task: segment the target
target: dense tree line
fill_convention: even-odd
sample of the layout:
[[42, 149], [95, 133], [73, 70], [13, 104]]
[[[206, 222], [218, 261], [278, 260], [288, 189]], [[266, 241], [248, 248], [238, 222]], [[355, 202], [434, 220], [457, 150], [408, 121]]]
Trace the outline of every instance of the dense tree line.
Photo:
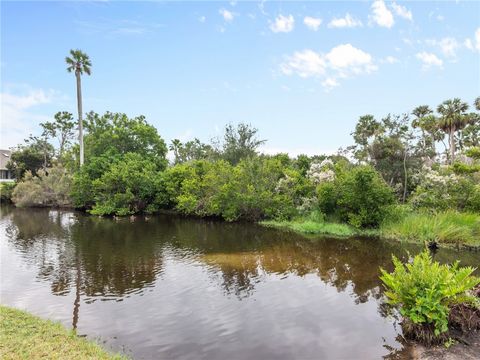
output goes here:
[[[73, 206], [97, 215], [123, 215], [171, 210], [188, 215], [220, 217], [229, 220], [289, 219], [320, 210], [325, 216], [359, 227], [377, 227], [399, 202], [434, 211], [450, 209], [480, 211], [480, 144], [479, 98], [473, 103], [477, 112], [468, 112], [468, 105], [457, 98], [439, 104], [436, 114], [426, 105], [415, 108], [411, 114], [388, 115], [379, 120], [371, 115], [360, 116], [352, 135], [354, 144], [338, 155], [299, 156], [291, 159], [286, 153], [270, 156], [259, 153], [259, 147], [266, 141], [259, 138], [257, 129], [248, 124], [226, 125], [223, 136], [206, 144], [197, 139], [183, 143], [175, 138], [168, 147], [155, 128], [142, 116], [130, 118], [124, 114], [108, 112], [102, 115], [90, 111], [82, 121], [85, 161], [80, 167], [79, 145], [72, 142], [76, 130], [73, 115], [67, 112], [58, 112], [51, 121], [42, 124], [43, 133], [37, 137], [32, 137], [14, 150], [9, 167], [16, 172], [19, 184], [13, 192], [13, 200], [20, 206]], [[173, 160], [170, 165], [167, 160], [168, 148], [173, 153]]]

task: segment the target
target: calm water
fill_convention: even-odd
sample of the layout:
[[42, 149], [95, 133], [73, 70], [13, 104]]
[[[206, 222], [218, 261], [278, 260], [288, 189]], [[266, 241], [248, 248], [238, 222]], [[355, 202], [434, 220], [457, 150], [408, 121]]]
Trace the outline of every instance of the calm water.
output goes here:
[[[339, 240], [306, 239], [296, 235], [249, 224], [235, 224], [168, 217], [158, 217], [115, 220], [91, 217], [78, 213], [65, 211], [12, 209], [3, 207], [0, 221], [1, 281], [0, 289], [1, 303], [27, 310], [42, 317], [60, 321], [66, 326], [76, 328], [78, 333], [101, 342], [108, 348], [141, 359], [348, 359], [407, 358], [409, 349], [397, 340], [401, 332], [397, 321], [384, 304], [378, 274], [378, 266], [390, 268], [390, 253], [405, 256], [406, 248], [399, 245], [371, 239]], [[456, 252], [441, 250], [435, 257], [441, 261], [451, 261], [459, 257], [463, 264], [479, 265], [480, 253], [467, 253], [462, 256]], [[419, 248], [409, 247], [410, 252], [416, 253]]]

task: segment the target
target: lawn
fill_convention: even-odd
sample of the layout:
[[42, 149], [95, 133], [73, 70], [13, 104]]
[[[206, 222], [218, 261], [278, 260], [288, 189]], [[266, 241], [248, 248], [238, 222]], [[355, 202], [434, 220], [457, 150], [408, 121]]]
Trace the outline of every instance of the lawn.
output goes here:
[[41, 319], [25, 312], [0, 305], [0, 359], [7, 359], [111, 359], [127, 359], [122, 356], [108, 353], [97, 344], [93, 342], [77, 336], [74, 331], [66, 329], [59, 323]]

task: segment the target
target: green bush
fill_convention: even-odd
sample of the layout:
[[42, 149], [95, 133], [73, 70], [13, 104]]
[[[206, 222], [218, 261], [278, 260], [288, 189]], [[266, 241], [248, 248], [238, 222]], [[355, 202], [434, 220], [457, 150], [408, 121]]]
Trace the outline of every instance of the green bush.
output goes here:
[[384, 284], [388, 301], [391, 305], [398, 306], [401, 315], [419, 327], [404, 327], [404, 331], [414, 329], [415, 333], [407, 332], [406, 336], [429, 342], [431, 339], [425, 337], [423, 329], [433, 328], [434, 338], [448, 332], [448, 321], [450, 306], [460, 303], [476, 301], [467, 292], [480, 283], [480, 278], [472, 276], [475, 269], [471, 267], [460, 268], [458, 261], [452, 265], [442, 265], [433, 261], [428, 251], [426, 250], [414, 257], [411, 263], [404, 264], [393, 255], [394, 270], [391, 274], [382, 269], [380, 278]]
[[366, 227], [375, 227], [379, 225], [388, 214], [388, 206], [395, 202], [395, 198], [392, 190], [372, 167], [368, 166], [359, 166], [351, 169], [347, 169], [337, 170], [335, 178], [332, 182], [324, 182], [319, 184], [317, 188], [317, 195], [319, 199], [319, 204], [320, 210], [326, 214], [335, 216], [357, 228]]
[[275, 157], [254, 157], [242, 160], [235, 166], [223, 160], [212, 162], [202, 160], [178, 165], [169, 169], [161, 176], [160, 185], [160, 190], [157, 194], [157, 203], [163, 206], [171, 206], [180, 212], [189, 215], [221, 217], [228, 221], [232, 221], [240, 219], [251, 220], [259, 220], [265, 218], [290, 218], [297, 213], [296, 206], [300, 204], [303, 197], [309, 194], [313, 189], [312, 185], [298, 171], [286, 167], [281, 158]]
[[450, 167], [437, 170], [428, 169], [424, 169], [422, 174], [419, 177], [419, 185], [415, 190], [410, 198], [410, 202], [414, 208], [421, 209], [429, 209], [438, 211], [453, 210], [457, 210], [462, 211], [466, 210], [475, 211], [480, 211], [480, 189], [479, 180], [476, 175], [464, 174], [455, 174]]
[[57, 165], [47, 169], [47, 171], [39, 170], [37, 176], [33, 176], [31, 172], [27, 171], [23, 181], [19, 182], [13, 191], [12, 196], [12, 200], [16, 206], [23, 207], [49, 206], [58, 207], [68, 207], [72, 205], [70, 194], [72, 183], [72, 176], [62, 165]]
[[95, 204], [89, 212], [95, 215], [109, 215], [114, 214], [122, 216], [144, 211], [148, 206], [150, 211], [154, 210], [149, 205], [154, 203], [157, 188], [158, 178], [157, 166], [151, 160], [142, 158], [141, 154], [129, 153], [122, 160], [115, 163], [99, 178], [94, 180], [92, 190], [95, 202]]
[[0, 183], [0, 203], [11, 203], [12, 201], [12, 196], [14, 188], [15, 188], [16, 184], [15, 182], [2, 182], [4, 183]]

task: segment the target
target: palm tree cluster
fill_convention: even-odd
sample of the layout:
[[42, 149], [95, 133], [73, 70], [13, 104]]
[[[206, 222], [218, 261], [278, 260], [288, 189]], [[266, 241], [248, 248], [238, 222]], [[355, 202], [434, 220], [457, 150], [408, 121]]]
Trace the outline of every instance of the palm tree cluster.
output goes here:
[[[423, 144], [425, 148], [430, 147], [435, 155], [435, 142], [439, 141], [443, 142], [445, 134], [448, 136], [449, 150], [448, 156], [451, 164], [455, 163], [455, 154], [457, 146], [456, 141], [456, 133], [464, 129], [469, 125], [478, 125], [480, 121], [478, 114], [474, 113], [468, 113], [469, 105], [458, 98], [454, 98], [445, 101], [439, 105], [436, 109], [439, 116], [433, 115], [433, 110], [427, 105], [417, 106], [412, 113], [415, 117], [412, 123], [412, 127], [420, 129], [422, 134]], [[475, 109], [480, 111], [480, 96], [474, 102]], [[448, 147], [444, 144], [446, 149]]]

